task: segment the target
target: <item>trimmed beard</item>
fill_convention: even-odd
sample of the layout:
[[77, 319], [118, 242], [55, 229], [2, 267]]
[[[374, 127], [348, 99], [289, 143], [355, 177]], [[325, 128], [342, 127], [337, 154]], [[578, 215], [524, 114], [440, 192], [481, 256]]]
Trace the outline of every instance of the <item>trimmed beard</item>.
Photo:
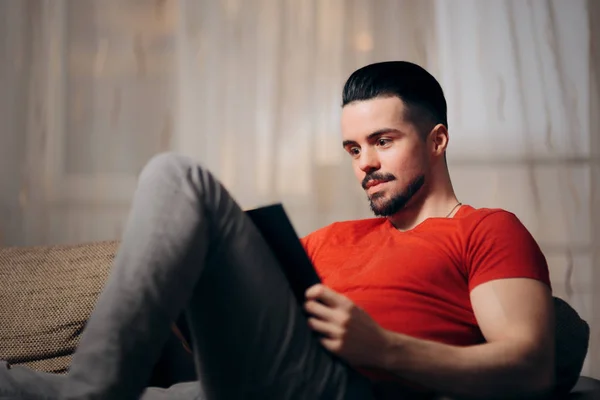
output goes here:
[[373, 196], [369, 197], [370, 209], [376, 216], [387, 217], [395, 214], [406, 206], [406, 205], [423, 186], [425, 179], [424, 175], [418, 175], [405, 189], [388, 200], [379, 205], [378, 205], [373, 201], [384, 196], [384, 194], [378, 193], [373, 194]]

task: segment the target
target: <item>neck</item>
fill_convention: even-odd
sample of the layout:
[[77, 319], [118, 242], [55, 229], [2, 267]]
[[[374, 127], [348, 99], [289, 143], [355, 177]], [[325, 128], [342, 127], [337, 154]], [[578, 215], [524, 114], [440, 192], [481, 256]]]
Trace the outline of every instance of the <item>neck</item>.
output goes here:
[[441, 185], [424, 187], [420, 188], [423, 193], [417, 195], [401, 210], [388, 218], [393, 225], [399, 230], [404, 231], [412, 229], [424, 221], [429, 218], [439, 218], [450, 217], [454, 215], [458, 209], [457, 204], [459, 203], [453, 189], [450, 180]]

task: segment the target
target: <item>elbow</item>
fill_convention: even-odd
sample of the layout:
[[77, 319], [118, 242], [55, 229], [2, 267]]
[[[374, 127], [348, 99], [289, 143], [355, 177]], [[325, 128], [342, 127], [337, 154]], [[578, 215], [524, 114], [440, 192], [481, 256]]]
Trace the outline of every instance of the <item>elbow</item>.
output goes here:
[[556, 382], [554, 370], [553, 368], [551, 369], [545, 367], [541, 369], [544, 370], [536, 374], [539, 375], [534, 377], [532, 388], [534, 393], [539, 395], [542, 397], [546, 397], [554, 391]]
[[522, 375], [528, 378], [523, 383], [525, 391], [530, 393], [535, 398], [545, 398], [554, 391], [556, 383], [556, 378], [554, 360], [554, 354], [550, 355], [545, 355], [541, 357], [533, 357], [531, 362], [529, 362], [526, 368], [528, 373]]

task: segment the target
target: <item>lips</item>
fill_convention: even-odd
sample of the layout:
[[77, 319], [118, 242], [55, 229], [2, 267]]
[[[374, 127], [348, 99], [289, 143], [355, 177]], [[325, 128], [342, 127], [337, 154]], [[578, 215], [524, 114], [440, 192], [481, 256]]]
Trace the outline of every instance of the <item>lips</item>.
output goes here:
[[369, 189], [370, 188], [390, 181], [387, 180], [372, 180], [366, 183], [368, 184], [365, 185], [365, 189]]

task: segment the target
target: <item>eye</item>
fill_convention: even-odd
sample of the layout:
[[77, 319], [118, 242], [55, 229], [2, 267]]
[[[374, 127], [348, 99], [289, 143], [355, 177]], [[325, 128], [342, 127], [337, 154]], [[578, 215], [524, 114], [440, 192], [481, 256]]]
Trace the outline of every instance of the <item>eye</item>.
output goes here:
[[356, 146], [355, 146], [347, 148], [347, 152], [352, 156], [355, 157], [359, 155], [360, 153], [360, 148]]
[[376, 143], [377, 143], [378, 146], [383, 147], [391, 143], [391, 139], [385, 138], [378, 138]]

